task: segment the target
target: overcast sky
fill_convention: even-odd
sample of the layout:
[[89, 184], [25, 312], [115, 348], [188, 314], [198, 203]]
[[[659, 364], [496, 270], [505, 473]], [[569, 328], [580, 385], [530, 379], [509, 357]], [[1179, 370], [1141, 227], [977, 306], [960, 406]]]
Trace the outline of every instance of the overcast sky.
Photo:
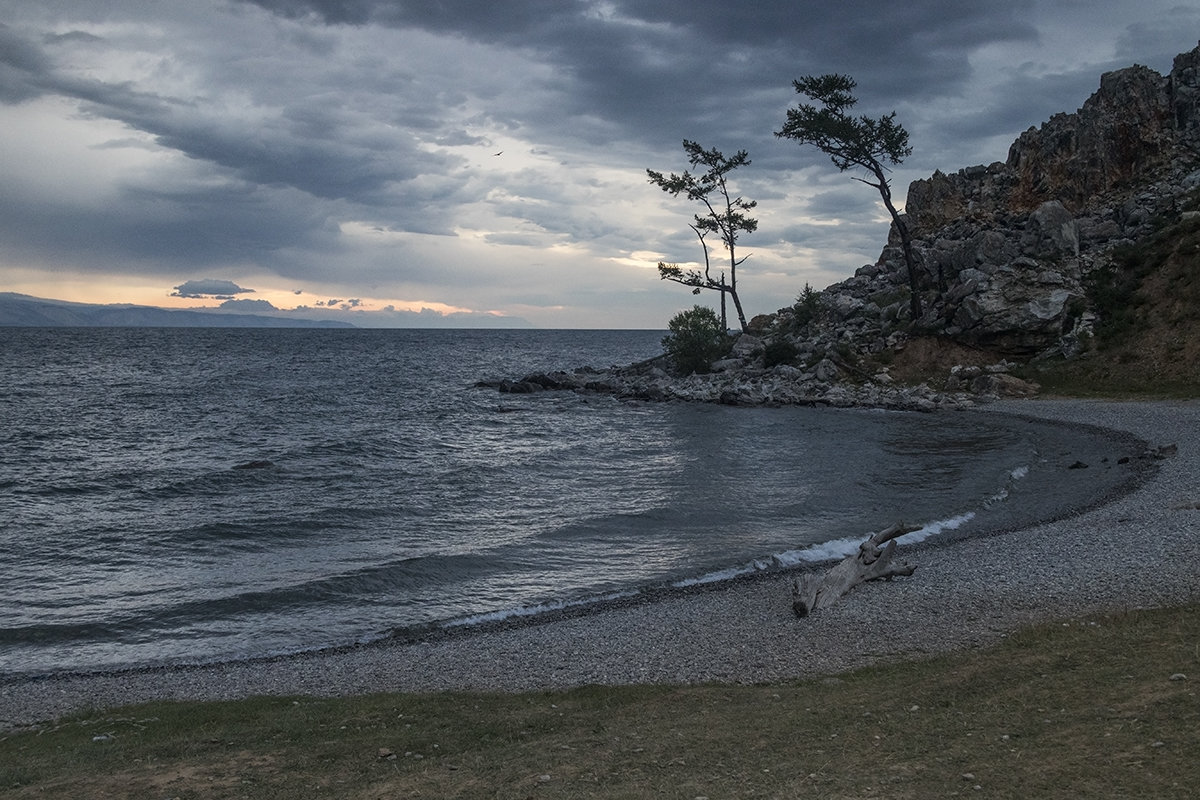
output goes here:
[[739, 272], [739, 288], [750, 316], [790, 304], [807, 281], [820, 289], [878, 258], [888, 227], [878, 196], [816, 152], [772, 136], [797, 98], [790, 81], [807, 73], [846, 72], [858, 80], [859, 112], [876, 116], [896, 110], [915, 151], [893, 178], [900, 201], [912, 179], [1004, 159], [1015, 136], [1059, 111], [1074, 111], [1098, 86], [1101, 72], [1138, 63], [1166, 73], [1174, 55], [1197, 46], [1200, 8], [1177, 0], [966, 0], [742, 2], [719, 0], [0, 0], [0, 290], [61, 299], [190, 307], [228, 302], [246, 308], [351, 307], [360, 319], [404, 323], [406, 311], [487, 313], [521, 318], [538, 327], [662, 328], [679, 309], [718, 300], [658, 279], [656, 261], [695, 262], [700, 258], [688, 204], [649, 185], [644, 170], [683, 171], [683, 138], [725, 151], [748, 150], [753, 163], [734, 172], [735, 189], [758, 202], [759, 229], [741, 240], [749, 259]]

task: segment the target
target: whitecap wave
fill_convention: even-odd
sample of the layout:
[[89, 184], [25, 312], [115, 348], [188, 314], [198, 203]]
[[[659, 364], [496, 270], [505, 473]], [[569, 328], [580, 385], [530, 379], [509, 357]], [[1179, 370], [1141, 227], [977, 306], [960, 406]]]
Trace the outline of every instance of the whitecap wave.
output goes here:
[[442, 622], [440, 628], [453, 628], [499, 622], [509, 619], [536, 616], [541, 614], [637, 596], [640, 592], [633, 590], [571, 600], [560, 600], [470, 615]]
[[[679, 588], [721, 582], [756, 573], [791, 568], [802, 565], [842, 559], [857, 552], [860, 545], [870, 534], [857, 538], [839, 538], [811, 545], [804, 548], [779, 552], [766, 559], [758, 559], [741, 565], [671, 582], [671, 586]], [[898, 544], [914, 544], [960, 527], [975, 518], [975, 512], [966, 512], [949, 518], [928, 523], [917, 530], [896, 538]]]

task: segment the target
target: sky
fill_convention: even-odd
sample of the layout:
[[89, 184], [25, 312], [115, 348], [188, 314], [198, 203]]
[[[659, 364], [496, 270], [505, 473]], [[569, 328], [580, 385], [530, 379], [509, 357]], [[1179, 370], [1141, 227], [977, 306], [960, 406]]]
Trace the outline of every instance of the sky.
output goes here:
[[739, 293], [749, 316], [791, 305], [806, 283], [821, 289], [879, 258], [889, 223], [877, 194], [814, 150], [774, 136], [798, 97], [793, 79], [838, 71], [857, 80], [858, 112], [875, 117], [895, 111], [915, 151], [891, 176], [898, 201], [912, 180], [1004, 159], [1015, 136], [1058, 112], [1073, 111], [1098, 87], [1101, 73], [1139, 63], [1163, 73], [1200, 39], [1200, 6], [1175, 0], [967, 0], [738, 2], [709, 0], [0, 0], [0, 290], [71, 301], [290, 313], [372, 326], [462, 323], [567, 328], [664, 328], [672, 315], [697, 303], [716, 307], [719, 298], [658, 279], [658, 260], [693, 266], [703, 258], [689, 224], [697, 208], [648, 183], [646, 168], [669, 173], [689, 168], [681, 144], [686, 138], [729, 154], [745, 149], [752, 162], [731, 174], [734, 190], [757, 203], [758, 229], [740, 240]]

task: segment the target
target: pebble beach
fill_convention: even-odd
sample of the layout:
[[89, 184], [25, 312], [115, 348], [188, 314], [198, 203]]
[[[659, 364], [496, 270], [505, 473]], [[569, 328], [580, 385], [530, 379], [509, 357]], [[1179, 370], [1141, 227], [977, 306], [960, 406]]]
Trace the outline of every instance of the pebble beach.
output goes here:
[[18, 677], [0, 675], [0, 730], [36, 725], [84, 708], [101, 709], [158, 699], [214, 700], [261, 695], [337, 696], [390, 691], [419, 692], [456, 689], [518, 691], [600, 684], [723, 682], [756, 683], [819, 677], [875, 663], [986, 645], [1026, 625], [1122, 610], [1194, 602], [1200, 595], [1200, 401], [1127, 402], [1068, 400], [1009, 400], [963, 414], [1015, 413], [1050, 420], [1095, 425], [1138, 437], [1150, 450], [1176, 444], [1175, 454], [1154, 460], [1139, 487], [1074, 516], [1021, 529], [914, 547], [901, 555], [919, 565], [913, 577], [861, 585], [833, 606], [803, 620], [791, 613], [790, 574], [782, 573], [646, 598], [517, 624], [258, 661], [100, 673]]

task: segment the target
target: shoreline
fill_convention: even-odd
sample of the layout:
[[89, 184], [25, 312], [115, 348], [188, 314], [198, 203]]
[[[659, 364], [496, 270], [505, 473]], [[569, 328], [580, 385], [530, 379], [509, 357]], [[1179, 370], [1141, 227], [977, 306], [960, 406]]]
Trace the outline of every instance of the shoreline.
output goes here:
[[23, 727], [86, 708], [103, 708], [157, 699], [229, 699], [262, 694], [346, 695], [389, 691], [488, 690], [511, 691], [553, 689], [589, 684], [729, 682], [752, 683], [809, 678], [880, 662], [984, 645], [1030, 623], [1129, 608], [1187, 602], [1200, 598], [1200, 537], [1192, 536], [1200, 511], [1182, 506], [1200, 501], [1200, 402], [1123, 402], [1081, 400], [1004, 401], [981, 409], [1118, 430], [1156, 446], [1178, 443], [1178, 454], [1165, 460], [1132, 491], [1064, 518], [1010, 530], [940, 540], [904, 548], [919, 564], [914, 577], [863, 585], [821, 614], [799, 621], [791, 613], [790, 581], [796, 570], [767, 573], [681, 591], [655, 593], [586, 610], [414, 639], [387, 639], [361, 646], [244, 662], [0, 679], [0, 730]]

